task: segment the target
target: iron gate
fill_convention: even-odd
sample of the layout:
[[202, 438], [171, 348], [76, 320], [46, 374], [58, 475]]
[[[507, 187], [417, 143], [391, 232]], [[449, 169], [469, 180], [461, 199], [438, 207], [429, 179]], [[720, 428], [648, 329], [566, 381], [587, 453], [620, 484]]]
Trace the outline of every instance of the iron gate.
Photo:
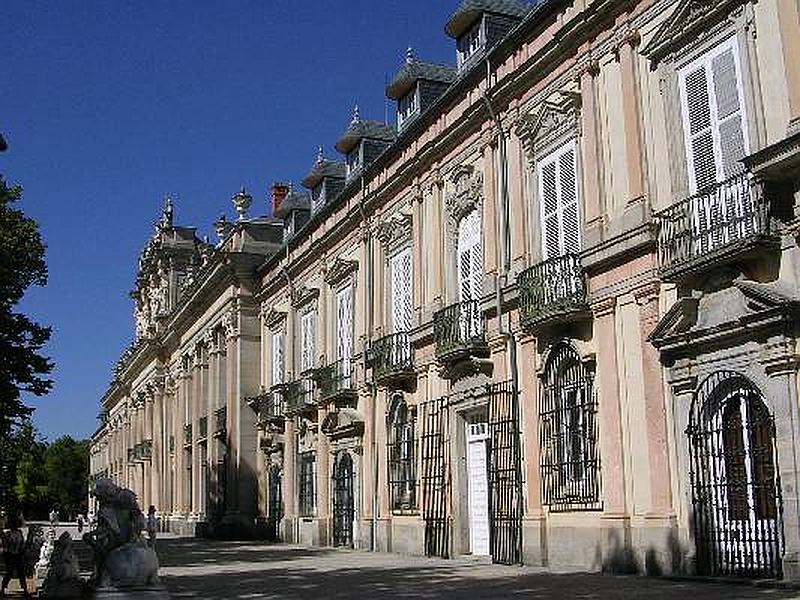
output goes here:
[[706, 379], [696, 393], [687, 431], [690, 449], [693, 515], [698, 571], [705, 574], [753, 577], [781, 577], [783, 544], [782, 509], [775, 437], [774, 420], [757, 388], [743, 376], [732, 372], [718, 372]]
[[340, 452], [335, 461], [333, 479], [333, 542], [334, 546], [340, 546], [353, 547], [354, 496], [354, 479], [352, 458], [348, 452]]
[[507, 564], [522, 564], [522, 502], [521, 459], [517, 399], [511, 381], [489, 385], [489, 453], [488, 457], [490, 544], [493, 562]]
[[450, 480], [448, 442], [448, 420], [447, 399], [443, 397], [421, 404], [422, 433], [421, 438], [421, 453], [422, 471], [421, 482], [423, 501], [422, 515], [425, 525], [425, 552], [427, 556], [449, 557], [449, 517], [448, 513]]
[[282, 489], [282, 476], [281, 469], [278, 465], [274, 465], [269, 469], [268, 482], [268, 507], [267, 536], [270, 541], [280, 541], [280, 525], [283, 514]]

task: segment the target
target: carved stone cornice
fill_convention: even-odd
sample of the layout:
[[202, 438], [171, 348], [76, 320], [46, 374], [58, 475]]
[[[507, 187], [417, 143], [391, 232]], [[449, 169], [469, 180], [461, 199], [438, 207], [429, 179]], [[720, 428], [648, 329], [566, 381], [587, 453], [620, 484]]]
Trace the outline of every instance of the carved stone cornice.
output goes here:
[[334, 285], [342, 281], [351, 274], [358, 270], [358, 262], [354, 260], [350, 260], [339, 258], [337, 257], [327, 269], [324, 278], [325, 282], [329, 285]]
[[285, 321], [287, 315], [286, 311], [276, 310], [274, 306], [270, 306], [270, 308], [263, 313], [263, 322], [266, 327], [273, 328], [279, 325]]
[[634, 49], [638, 47], [641, 42], [641, 34], [637, 29], [627, 26], [616, 32], [615, 37], [614, 44], [612, 48], [612, 52], [618, 61], [621, 48], [626, 45]]
[[397, 212], [388, 218], [384, 219], [378, 224], [376, 234], [384, 249], [387, 253], [410, 243], [412, 235], [412, 216], [401, 212]]
[[291, 304], [293, 308], [298, 308], [318, 298], [320, 291], [318, 288], [309, 288], [303, 284], [293, 287], [291, 294]]
[[482, 173], [478, 171], [471, 165], [460, 165], [452, 172], [450, 179], [454, 188], [445, 196], [445, 206], [448, 213], [453, 230], [457, 230], [459, 221], [474, 209], [481, 209], [484, 200], [483, 181]]
[[537, 112], [527, 114], [522, 117], [516, 130], [517, 135], [522, 141], [530, 163], [534, 163], [539, 152], [543, 147], [561, 138], [580, 134], [580, 95], [573, 92], [559, 92], [543, 102]]

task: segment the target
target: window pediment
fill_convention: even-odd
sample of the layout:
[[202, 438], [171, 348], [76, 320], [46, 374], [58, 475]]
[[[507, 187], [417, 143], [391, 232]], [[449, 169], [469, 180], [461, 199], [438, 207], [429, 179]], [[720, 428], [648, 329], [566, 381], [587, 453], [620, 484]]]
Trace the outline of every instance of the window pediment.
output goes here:
[[458, 223], [474, 209], [479, 209], [482, 205], [484, 197], [482, 173], [476, 170], [473, 165], [461, 165], [454, 170], [450, 178], [454, 188], [446, 195], [445, 204], [454, 232], [458, 227]]
[[263, 320], [266, 326], [270, 328], [274, 328], [284, 322], [287, 314], [286, 311], [278, 310], [271, 306], [263, 315]]
[[324, 277], [325, 282], [329, 285], [333, 286], [345, 279], [349, 275], [357, 271], [358, 267], [358, 262], [354, 260], [351, 260], [336, 258], [330, 266], [328, 266]]
[[387, 253], [404, 246], [410, 244], [412, 235], [412, 216], [406, 213], [398, 212], [383, 220], [378, 224], [376, 234]]
[[531, 163], [535, 161], [537, 155], [547, 146], [560, 139], [580, 132], [580, 95], [573, 92], [558, 92], [543, 102], [539, 109], [523, 116], [517, 130], [517, 134], [523, 142], [526, 152]]
[[742, 4], [744, 0], [681, 0], [670, 16], [658, 30], [641, 53], [650, 59], [653, 65], [657, 65], [661, 60], [675, 50], [683, 46], [711, 24], [723, 20], [732, 10], [736, 6]]
[[320, 292], [318, 288], [309, 288], [302, 284], [292, 289], [291, 296], [291, 302], [293, 307], [296, 308], [303, 306], [317, 299]]

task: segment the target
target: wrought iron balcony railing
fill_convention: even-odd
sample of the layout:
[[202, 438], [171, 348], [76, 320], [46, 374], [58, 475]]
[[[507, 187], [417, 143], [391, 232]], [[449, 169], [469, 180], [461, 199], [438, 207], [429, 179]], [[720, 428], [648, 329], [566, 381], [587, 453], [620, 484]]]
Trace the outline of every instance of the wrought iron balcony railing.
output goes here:
[[214, 421], [215, 425], [214, 430], [214, 436], [219, 437], [224, 437], [226, 433], [227, 429], [227, 407], [224, 406], [217, 409], [214, 414]]
[[300, 379], [294, 381], [286, 385], [285, 394], [286, 414], [295, 414], [315, 407], [313, 371], [308, 371], [301, 374]]
[[192, 424], [184, 424], [184, 445], [191, 445], [193, 440]]
[[207, 437], [208, 431], [208, 416], [203, 416], [199, 418], [198, 425], [198, 439], [203, 439]]
[[353, 362], [349, 359], [341, 359], [316, 370], [314, 374], [314, 379], [318, 382], [319, 388], [320, 400], [324, 402], [351, 399], [356, 396]]
[[445, 362], [464, 354], [470, 354], [477, 350], [486, 350], [484, 319], [477, 300], [458, 302], [435, 313], [433, 319], [435, 345], [437, 358]]
[[519, 305], [521, 323], [524, 327], [531, 328], [550, 322], [567, 320], [587, 310], [587, 289], [586, 280], [579, 256], [572, 254], [567, 254], [538, 263], [518, 275]]
[[259, 420], [273, 422], [278, 421], [283, 419], [285, 415], [286, 384], [275, 384], [266, 395], [263, 396], [259, 411]]
[[747, 173], [742, 173], [676, 203], [655, 215], [658, 231], [658, 252], [662, 279], [671, 280], [683, 273], [696, 270], [704, 265], [718, 265], [728, 259], [733, 259], [751, 247], [753, 243], [768, 237], [770, 233], [770, 207], [761, 183], [757, 182]]
[[370, 361], [373, 371], [373, 378], [379, 383], [388, 384], [414, 376], [414, 357], [409, 334], [405, 332], [399, 332], [382, 337], [372, 343], [370, 350]]

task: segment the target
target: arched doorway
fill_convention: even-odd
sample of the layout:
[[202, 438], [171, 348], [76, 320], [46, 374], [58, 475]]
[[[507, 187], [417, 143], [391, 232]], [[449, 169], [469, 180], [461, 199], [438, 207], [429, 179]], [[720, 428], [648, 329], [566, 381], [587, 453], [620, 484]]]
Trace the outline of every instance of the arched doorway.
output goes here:
[[268, 510], [267, 533], [269, 541], [280, 541], [280, 525], [283, 514], [282, 491], [282, 477], [281, 468], [277, 465], [272, 465], [268, 474]]
[[333, 546], [353, 547], [354, 498], [354, 481], [353, 462], [349, 452], [339, 452], [334, 466], [333, 483]]
[[783, 542], [782, 516], [774, 421], [759, 390], [745, 376], [732, 372], [718, 372], [706, 379], [696, 393], [687, 432], [689, 438], [692, 482], [693, 516], [698, 570], [703, 574], [757, 577], [780, 577]]

